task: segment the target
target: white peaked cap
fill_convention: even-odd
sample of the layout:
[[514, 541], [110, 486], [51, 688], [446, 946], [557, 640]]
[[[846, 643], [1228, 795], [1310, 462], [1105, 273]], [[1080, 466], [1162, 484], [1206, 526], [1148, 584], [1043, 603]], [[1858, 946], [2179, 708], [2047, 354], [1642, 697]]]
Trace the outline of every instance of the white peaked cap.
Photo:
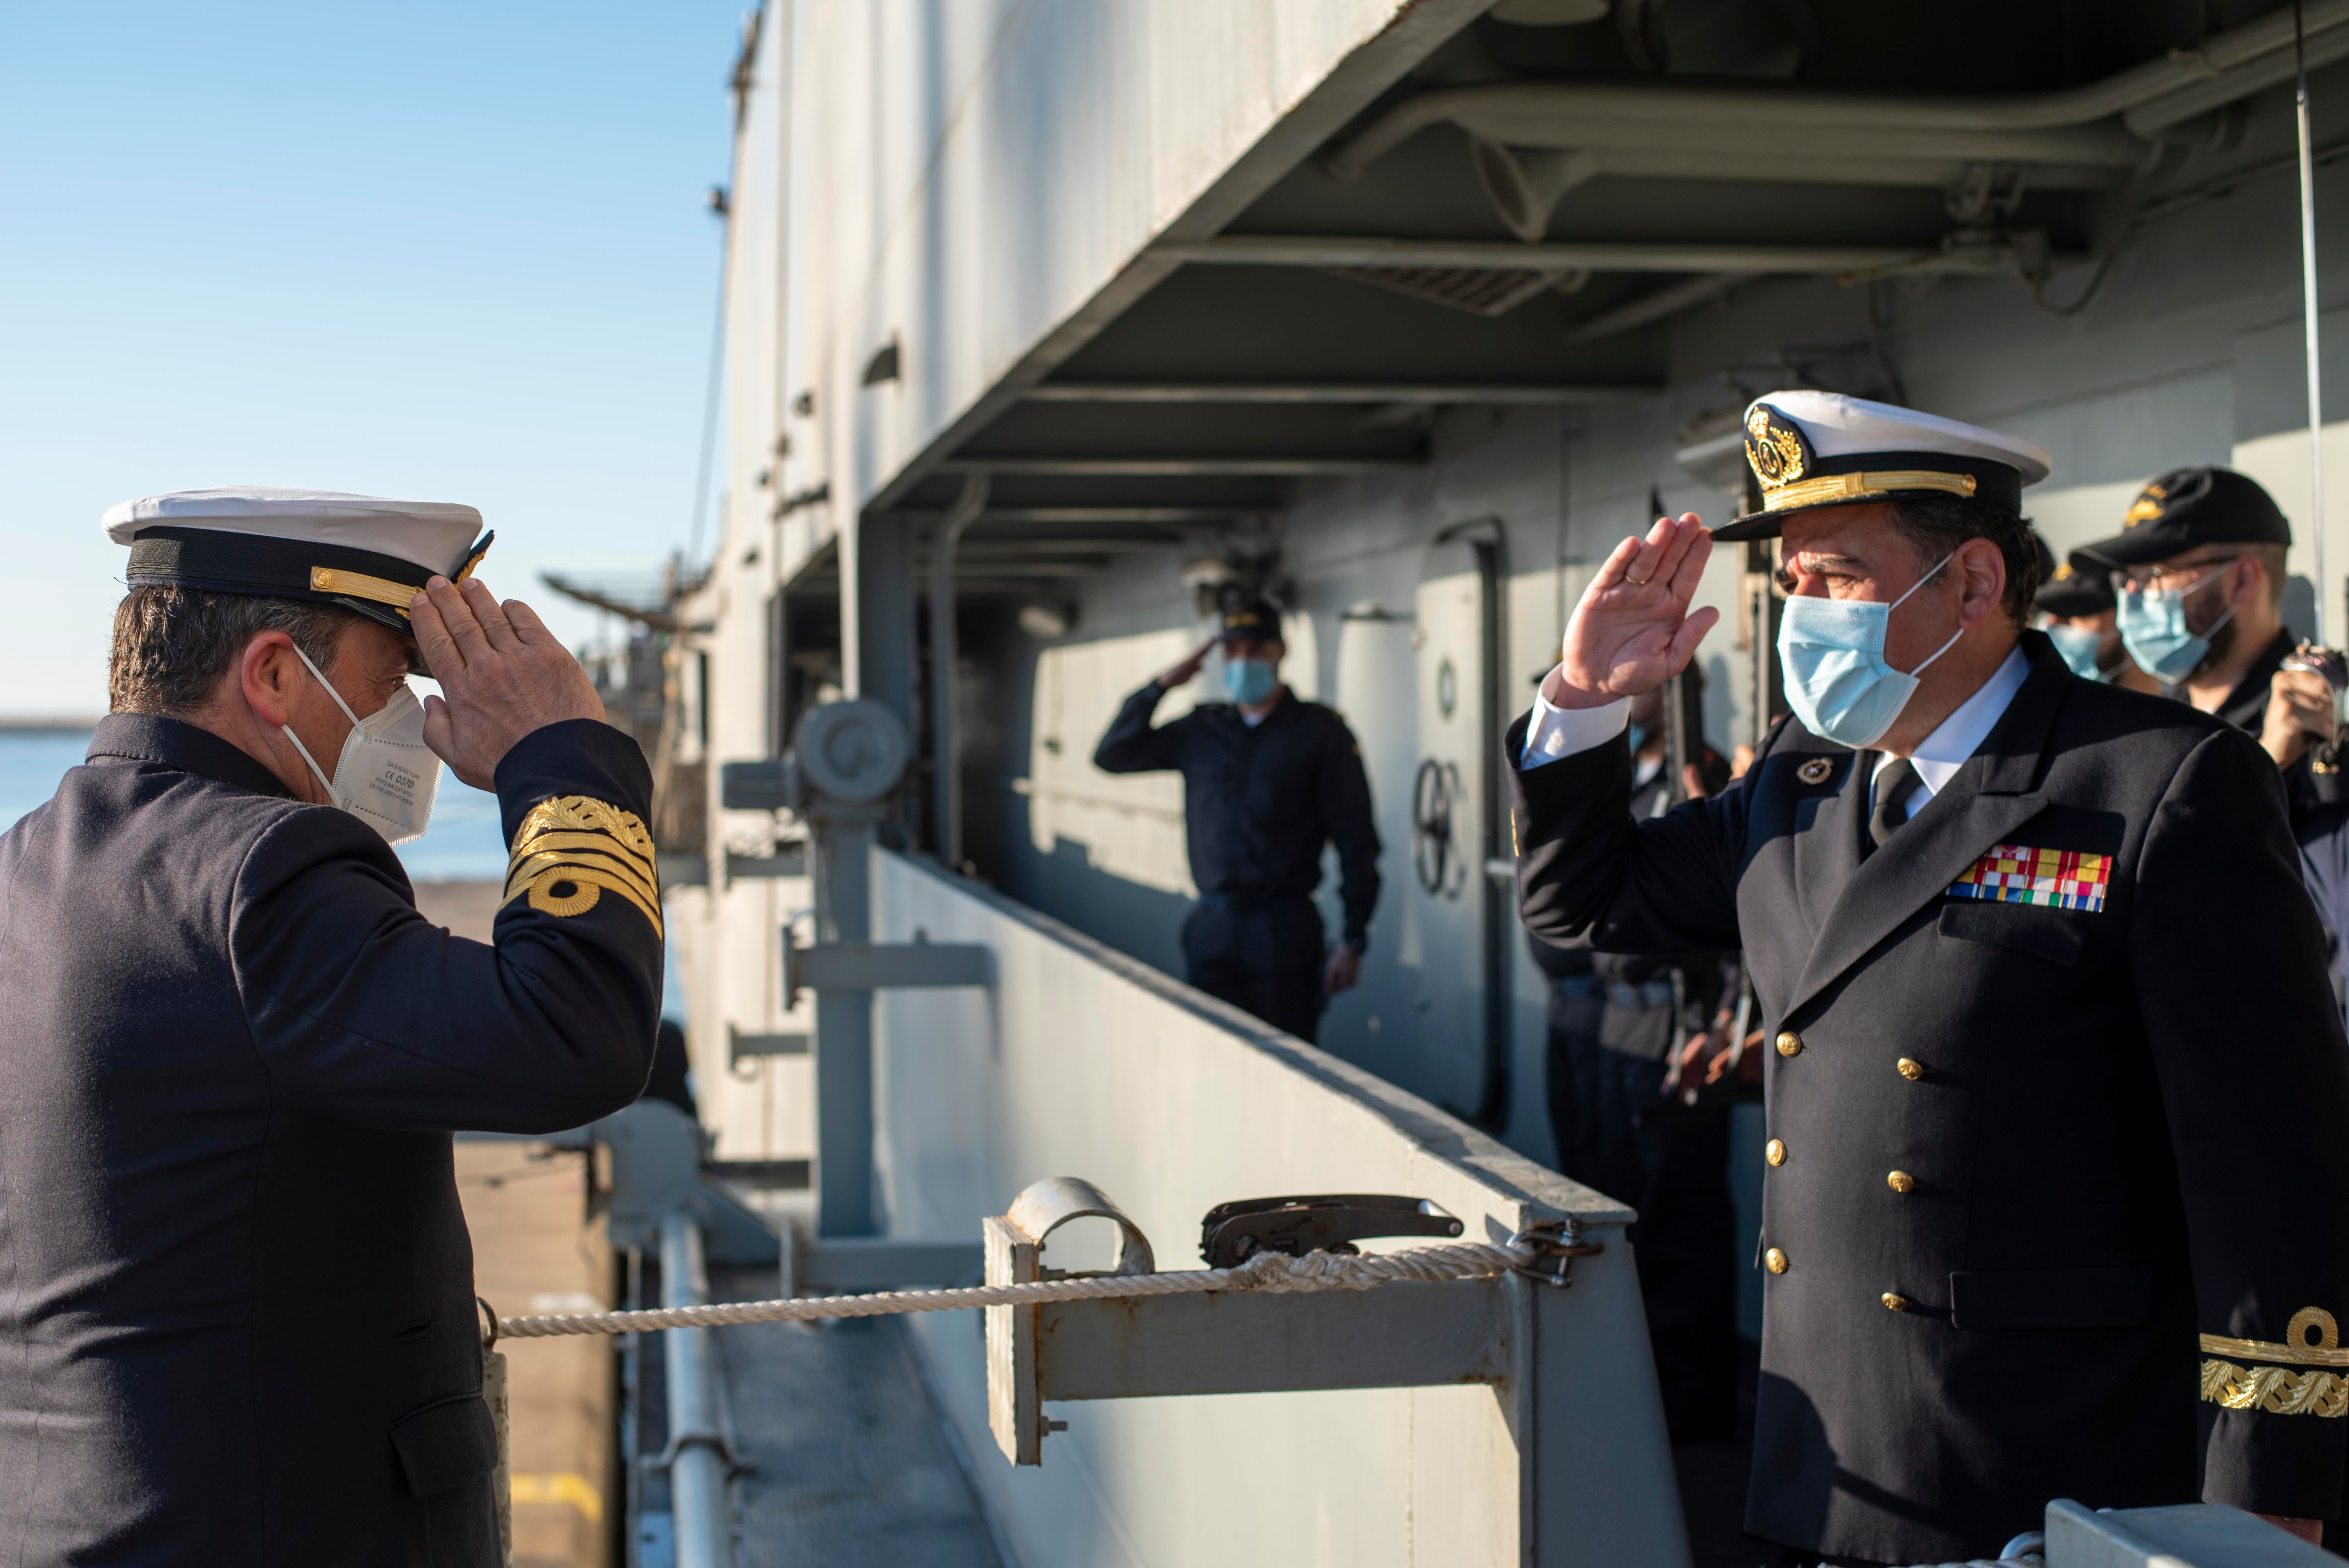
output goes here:
[[180, 527], [333, 546], [396, 558], [434, 573], [448, 573], [459, 568], [482, 528], [480, 511], [463, 504], [399, 500], [303, 488], [243, 486], [181, 491], [123, 501], [109, 509], [101, 519], [108, 538], [117, 544], [131, 545], [139, 530], [154, 527]]
[[1933, 452], [1999, 462], [2017, 469], [2025, 487], [2046, 479], [2053, 464], [2049, 453], [2038, 444], [1992, 429], [1897, 406], [1818, 390], [1791, 390], [1773, 393], [1755, 400], [1755, 406], [1765, 404], [1799, 424], [1818, 458], [1828, 459], [1887, 451]]

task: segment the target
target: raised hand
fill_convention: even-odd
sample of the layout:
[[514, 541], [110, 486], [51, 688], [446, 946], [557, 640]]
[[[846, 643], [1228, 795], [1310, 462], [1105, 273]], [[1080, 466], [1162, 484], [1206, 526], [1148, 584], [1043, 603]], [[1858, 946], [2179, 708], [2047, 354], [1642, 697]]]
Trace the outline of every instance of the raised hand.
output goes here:
[[2327, 678], [2317, 670], [2287, 666], [2271, 676], [2270, 700], [2265, 715], [2260, 741], [2281, 768], [2291, 768], [2315, 741], [2331, 741], [2336, 730], [2334, 693]]
[[410, 604], [411, 625], [428, 669], [445, 695], [426, 696], [425, 742], [466, 785], [492, 789], [495, 768], [513, 744], [541, 727], [572, 718], [605, 719], [603, 705], [581, 665], [529, 607], [518, 600], [501, 603], [476, 579], [458, 585], [436, 575]]
[[1207, 655], [1217, 645], [1219, 637], [1210, 637], [1185, 659], [1158, 676], [1158, 684], [1163, 690], [1171, 690], [1187, 683], [1198, 674]]
[[1651, 691], [1685, 666], [1703, 636], [1718, 620], [1718, 612], [1710, 606], [1690, 614], [1690, 603], [1711, 551], [1711, 535], [1692, 511], [1678, 519], [1660, 518], [1645, 538], [1627, 537], [1612, 552], [1583, 594], [1566, 629], [1560, 665], [1545, 679], [1542, 695], [1556, 707], [1590, 708]]

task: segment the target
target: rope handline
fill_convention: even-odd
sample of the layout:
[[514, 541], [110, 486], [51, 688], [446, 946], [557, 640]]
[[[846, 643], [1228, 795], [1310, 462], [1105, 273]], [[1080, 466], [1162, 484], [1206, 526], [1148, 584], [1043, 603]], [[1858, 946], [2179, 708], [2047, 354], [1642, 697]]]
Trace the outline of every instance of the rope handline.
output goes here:
[[498, 1338], [618, 1334], [680, 1327], [714, 1327], [763, 1322], [823, 1320], [1103, 1298], [1165, 1295], [1220, 1291], [1291, 1293], [1338, 1289], [1364, 1290], [1394, 1281], [1435, 1283], [1491, 1277], [1529, 1266], [1544, 1254], [1537, 1245], [1455, 1243], [1371, 1255], [1343, 1255], [1317, 1251], [1298, 1258], [1267, 1251], [1232, 1268], [1126, 1275], [1095, 1275], [1007, 1284], [717, 1304], [684, 1307], [496, 1318]]

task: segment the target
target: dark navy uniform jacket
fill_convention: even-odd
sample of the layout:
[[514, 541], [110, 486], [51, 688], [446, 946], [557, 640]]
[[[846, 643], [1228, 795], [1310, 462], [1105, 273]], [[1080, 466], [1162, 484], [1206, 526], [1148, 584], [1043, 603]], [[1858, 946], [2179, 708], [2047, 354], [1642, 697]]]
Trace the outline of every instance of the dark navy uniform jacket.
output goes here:
[[2349, 1300], [2349, 1060], [2272, 763], [2242, 731], [2181, 704], [2076, 679], [2038, 634], [2024, 635], [2032, 671], [1981, 749], [1880, 849], [1867, 851], [1871, 753], [1856, 754], [1787, 722], [1731, 789], [1643, 823], [1628, 820], [1629, 760], [1619, 742], [1521, 770], [1522, 720], [1507, 739], [1526, 923], [1551, 940], [1586, 930], [1598, 948], [1642, 952], [1744, 948], [1770, 1034], [1762, 1238], [1766, 1302], [1748, 1529], [1794, 1547], [1899, 1564], [1989, 1556], [2059, 1496], [2106, 1508], [2189, 1501], [2198, 1494], [2198, 1415], [2210, 1426], [2200, 1495], [2267, 1513], [2339, 1517], [2349, 1402], [2336, 1325]]
[[1340, 858], [1345, 943], [1364, 948], [1379, 888], [1377, 838], [1367, 782], [1355, 738], [1339, 714], [1288, 693], [1253, 727], [1230, 704], [1203, 704], [1163, 727], [1150, 722], [1165, 690], [1154, 680], [1127, 698], [1097, 748], [1094, 765], [1112, 774], [1177, 769], [1184, 775], [1188, 849], [1194, 882], [1201, 892], [1250, 900], [1311, 897], [1319, 881], [1323, 846], [1334, 841]]
[[10, 1564], [491, 1565], [499, 1560], [471, 1249], [452, 1174], [451, 1130], [552, 1132], [620, 1109], [643, 1087], [653, 1051], [662, 956], [648, 838], [649, 773], [632, 740], [592, 720], [547, 726], [512, 748], [494, 779], [516, 861], [492, 946], [456, 938], [419, 917], [399, 861], [375, 830], [340, 810], [295, 802], [263, 766], [222, 738], [170, 718], [113, 715], [49, 801], [0, 837], [0, 1561]]

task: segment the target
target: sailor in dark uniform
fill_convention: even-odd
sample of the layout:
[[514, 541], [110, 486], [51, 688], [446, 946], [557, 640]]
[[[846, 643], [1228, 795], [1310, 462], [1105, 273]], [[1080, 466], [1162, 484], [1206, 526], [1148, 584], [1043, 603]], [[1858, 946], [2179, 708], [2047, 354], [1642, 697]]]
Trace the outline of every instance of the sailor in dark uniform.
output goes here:
[[[1190, 984], [1303, 1039], [1313, 1040], [1326, 998], [1357, 985], [1377, 895], [1379, 844], [1359, 745], [1337, 712], [1290, 694], [1278, 677], [1284, 645], [1278, 613], [1258, 600], [1228, 606], [1218, 636], [1128, 697], [1097, 747], [1094, 764], [1111, 774], [1175, 769], [1184, 776], [1188, 855], [1198, 898], [1182, 934]], [[1167, 692], [1190, 681], [1220, 642], [1227, 704], [1204, 704], [1162, 727], [1152, 717]], [[1321, 916], [1313, 903], [1326, 845], [1338, 850], [1344, 922], [1339, 943], [1326, 947]]]
[[2043, 574], [2035, 600], [2042, 627], [2069, 667], [2083, 677], [2154, 695], [2164, 690], [2160, 683], [2139, 669], [2122, 644], [2116, 622], [2116, 601], [2108, 569], [2075, 551], [2060, 564], [2041, 540]]
[[[646, 758], [608, 724], [585, 673], [524, 604], [498, 603], [471, 574], [480, 519], [471, 508], [312, 492], [249, 490], [155, 497], [110, 511], [107, 531], [131, 550], [110, 661], [111, 712], [54, 798], [0, 837], [0, 1558], [16, 1564], [464, 1565], [500, 1561], [471, 1253], [452, 1174], [451, 1130], [544, 1132], [583, 1125], [631, 1101], [652, 1059], [663, 950]], [[513, 859], [492, 945], [455, 938], [419, 917], [393, 844], [424, 830], [441, 759], [464, 781], [497, 790]], [[444, 694], [419, 707], [405, 676], [428, 667]]]
[[2018, 502], [2048, 464], [2029, 442], [1899, 408], [1800, 390], [1753, 404], [1745, 429], [1765, 509], [1721, 531], [1731, 540], [1781, 535], [1785, 614], [1778, 645], [1792, 712], [1735, 786], [1645, 822], [1630, 819], [1625, 707], [1688, 661], [1716, 613], [1688, 610], [1712, 542], [1692, 513], [1619, 545], [1582, 598], [1536, 708], [1507, 738], [1523, 913], [1534, 932], [1623, 952], [1744, 949], [1770, 1039], [1762, 1235], [1765, 1313], [1748, 1530], [1803, 1553], [1893, 1564], [1993, 1556], [2059, 1495], [2101, 1507], [2216, 1500], [2270, 1515], [2305, 1536], [2340, 1510], [2348, 1398], [2337, 1315], [2349, 1310], [2349, 1053], [2324, 978], [2322, 933], [2299, 882], [2275, 768], [2247, 734], [2191, 707], [2079, 679], [2026, 621], [2036, 565]]
[[[2136, 664], [2168, 686], [2173, 696], [2262, 738], [2275, 678], [2299, 641], [2281, 617], [2292, 529], [2273, 500], [2254, 480], [2222, 467], [2197, 467], [2167, 472], [2147, 484], [2127, 511], [2123, 532], [2084, 547], [2074, 555], [2108, 569], [2117, 593], [2117, 630]], [[2282, 766], [2288, 801], [2296, 820], [2317, 805], [2344, 798], [2338, 772], [2314, 772], [2288, 726], [2270, 748]]]

